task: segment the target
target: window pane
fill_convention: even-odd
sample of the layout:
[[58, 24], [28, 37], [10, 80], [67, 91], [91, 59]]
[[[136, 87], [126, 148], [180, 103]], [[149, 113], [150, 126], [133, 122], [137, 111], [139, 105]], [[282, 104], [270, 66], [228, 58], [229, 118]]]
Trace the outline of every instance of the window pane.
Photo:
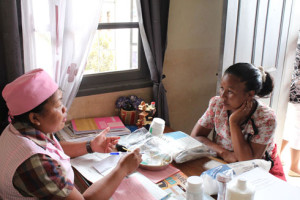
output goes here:
[[95, 35], [91, 51], [89, 55], [87, 65], [84, 74], [120, 71], [124, 70], [137, 69], [138, 67], [138, 39], [133, 37], [138, 37], [138, 28], [131, 29], [106, 29], [98, 30]]
[[99, 23], [105, 23], [124, 22], [138, 22], [138, 19], [136, 5], [136, 0], [104, 0], [101, 10], [101, 14]]

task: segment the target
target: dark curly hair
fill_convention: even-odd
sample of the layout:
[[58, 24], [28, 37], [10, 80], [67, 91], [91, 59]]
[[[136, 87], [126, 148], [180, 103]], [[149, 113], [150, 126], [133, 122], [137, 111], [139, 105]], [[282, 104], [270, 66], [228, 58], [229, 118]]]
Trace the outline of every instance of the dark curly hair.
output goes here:
[[237, 77], [243, 82], [245, 82], [246, 87], [247, 91], [249, 91], [254, 90], [256, 95], [260, 97], [265, 97], [271, 93], [272, 93], [274, 85], [273, 83], [273, 79], [268, 72], [264, 72], [266, 73], [266, 79], [263, 83], [261, 72], [258, 68], [253, 65], [249, 63], [237, 63], [232, 65], [225, 71], [224, 75], [227, 74], [231, 74]]

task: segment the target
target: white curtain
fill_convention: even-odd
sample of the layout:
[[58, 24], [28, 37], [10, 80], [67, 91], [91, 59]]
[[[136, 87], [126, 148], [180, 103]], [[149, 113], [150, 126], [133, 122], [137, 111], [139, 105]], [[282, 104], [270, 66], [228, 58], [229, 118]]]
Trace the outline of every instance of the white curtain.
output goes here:
[[36, 68], [42, 68], [50, 74], [64, 92], [63, 101], [67, 108], [69, 108], [78, 91], [82, 78], [87, 58], [95, 32], [96, 32], [101, 10], [102, 0], [22, 0], [22, 24], [24, 52], [24, 60], [25, 72], [29, 71]]

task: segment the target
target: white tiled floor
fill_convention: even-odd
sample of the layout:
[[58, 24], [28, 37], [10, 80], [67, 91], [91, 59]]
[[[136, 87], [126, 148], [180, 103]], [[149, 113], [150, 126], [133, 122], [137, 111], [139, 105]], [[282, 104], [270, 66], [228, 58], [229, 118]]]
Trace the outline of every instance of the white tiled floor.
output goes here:
[[289, 146], [286, 146], [286, 147], [283, 152], [281, 157], [284, 162], [283, 168], [284, 168], [285, 175], [288, 183], [289, 183], [296, 186], [300, 187], [300, 177], [292, 177], [288, 176], [288, 173], [290, 165], [290, 158], [291, 160], [290, 155]]

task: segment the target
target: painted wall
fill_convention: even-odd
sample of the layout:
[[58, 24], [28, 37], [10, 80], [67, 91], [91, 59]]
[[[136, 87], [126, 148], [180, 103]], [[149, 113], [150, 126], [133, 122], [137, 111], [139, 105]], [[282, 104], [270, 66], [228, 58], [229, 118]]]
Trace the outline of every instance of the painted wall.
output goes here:
[[147, 103], [152, 101], [152, 88], [140, 88], [142, 89], [137, 89], [117, 92], [109, 93], [79, 97], [75, 98], [68, 112], [68, 120], [72, 119], [92, 117], [100, 117], [118, 115], [118, 111], [115, 108], [115, 103], [117, 99], [121, 96], [135, 95], [139, 97], [144, 99]]
[[171, 0], [169, 15], [168, 38], [168, 47], [166, 53], [164, 67], [164, 72], [166, 75], [164, 82], [167, 93], [170, 117], [170, 122], [173, 129], [183, 131], [189, 134], [196, 122], [206, 110], [210, 98], [216, 94], [217, 75], [220, 57], [221, 33], [223, 5], [223, 1], [213, 0], [191, 0], [187, 1], [175, 0]]

